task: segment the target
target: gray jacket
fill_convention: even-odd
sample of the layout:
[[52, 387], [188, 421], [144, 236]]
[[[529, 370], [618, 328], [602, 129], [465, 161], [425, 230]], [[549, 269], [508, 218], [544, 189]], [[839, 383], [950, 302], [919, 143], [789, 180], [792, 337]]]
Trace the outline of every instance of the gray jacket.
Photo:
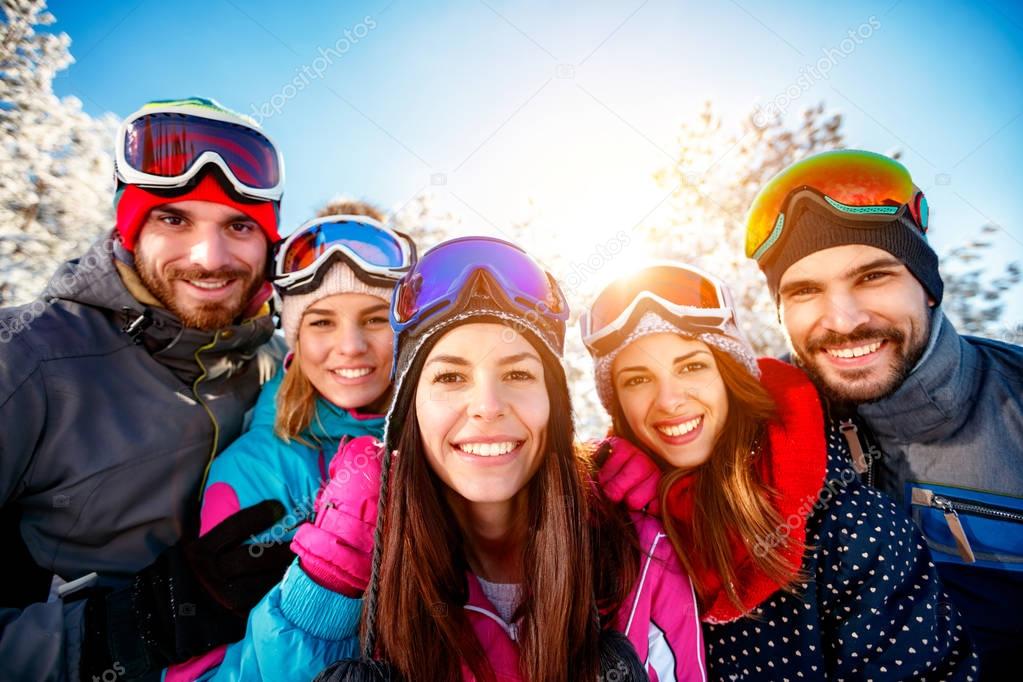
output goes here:
[[927, 350], [913, 371], [893, 394], [880, 401], [860, 405], [858, 411], [877, 440], [884, 455], [879, 462], [879, 487], [899, 501], [907, 499], [907, 484], [914, 482], [948, 483], [954, 486], [1023, 498], [1023, 348], [998, 341], [960, 335], [939, 310], [933, 314], [932, 332]]
[[268, 313], [213, 333], [187, 328], [165, 308], [144, 306], [129, 293], [114, 263], [115, 242], [108, 237], [94, 244], [86, 254], [61, 266], [40, 298], [22, 307], [0, 310], [0, 495], [5, 562], [19, 579], [2, 590], [0, 606], [0, 679], [77, 680], [84, 601], [66, 603], [47, 594], [52, 576], [68, 582], [96, 571], [100, 585], [119, 585], [192, 528], [200, 485], [212, 457], [239, 435], [246, 410], [254, 404], [261, 382], [269, 377], [275, 362], [264, 346], [274, 333]]
[[860, 405], [857, 412], [881, 447], [873, 469], [878, 487], [895, 497], [921, 528], [946, 587], [962, 613], [981, 657], [981, 679], [997, 679], [1018, 673], [1018, 647], [1023, 638], [1023, 348], [996, 341], [959, 335], [939, 309], [933, 313], [932, 333], [923, 358], [895, 393], [880, 401]]

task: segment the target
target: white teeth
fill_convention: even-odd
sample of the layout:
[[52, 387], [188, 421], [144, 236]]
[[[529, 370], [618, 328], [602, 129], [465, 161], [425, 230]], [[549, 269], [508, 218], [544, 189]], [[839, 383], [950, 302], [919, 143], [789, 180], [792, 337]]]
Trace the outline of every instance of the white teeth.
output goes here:
[[352, 368], [354, 369], [344, 368], [332, 370], [333, 373], [344, 378], [359, 378], [368, 375], [374, 370], [368, 367], [362, 368]]
[[860, 357], [877, 351], [881, 346], [883, 342], [875, 342], [860, 347], [839, 349], [826, 349], [828, 353], [834, 357], [843, 358], [851, 358]]
[[657, 427], [658, 430], [666, 435], [673, 437], [677, 437], [693, 431], [702, 422], [702, 416], [680, 424], [660, 427]]
[[221, 288], [226, 285], [228, 280], [188, 280], [190, 284], [199, 288], [208, 289], [212, 290], [213, 289]]
[[486, 443], [461, 443], [456, 446], [461, 450], [469, 454], [485, 457], [491, 457], [503, 455], [509, 453], [517, 447], [518, 443], [509, 441], [510, 442]]

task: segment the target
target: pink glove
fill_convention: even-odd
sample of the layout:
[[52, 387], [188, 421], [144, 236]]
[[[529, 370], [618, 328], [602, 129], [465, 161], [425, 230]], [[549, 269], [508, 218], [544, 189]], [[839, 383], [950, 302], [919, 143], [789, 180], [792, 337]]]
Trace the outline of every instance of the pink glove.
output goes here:
[[618, 437], [609, 437], [597, 448], [598, 456], [607, 449], [611, 450], [598, 471], [598, 480], [607, 498], [615, 503], [624, 502], [628, 509], [658, 515], [660, 511], [658, 488], [661, 472], [657, 466], [645, 453], [625, 439]]
[[365, 590], [370, 576], [381, 474], [382, 446], [370, 436], [364, 436], [342, 444], [330, 465], [330, 480], [317, 499], [315, 506], [315, 522], [301, 524], [291, 544], [291, 549], [298, 555], [301, 566], [314, 581], [327, 588], [353, 598], [360, 597]]

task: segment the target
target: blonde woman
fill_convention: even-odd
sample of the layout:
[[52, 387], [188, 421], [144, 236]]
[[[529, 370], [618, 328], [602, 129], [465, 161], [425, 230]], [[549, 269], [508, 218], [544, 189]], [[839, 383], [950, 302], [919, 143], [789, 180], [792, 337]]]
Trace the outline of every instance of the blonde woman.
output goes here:
[[[289, 553], [288, 545], [297, 525], [312, 516], [316, 496], [328, 476], [330, 464], [343, 439], [382, 435], [386, 405], [390, 398], [393, 336], [387, 316], [393, 286], [414, 262], [415, 246], [409, 237], [384, 227], [372, 217], [351, 214], [324, 216], [306, 223], [279, 245], [275, 261], [274, 283], [280, 302], [281, 324], [290, 352], [283, 371], [264, 386], [254, 410], [252, 427], [213, 461], [205, 484], [201, 512], [201, 536], [241, 510], [273, 500], [280, 504], [277, 524], [253, 538], [251, 552]], [[223, 659], [224, 647], [168, 670], [168, 681], [193, 679]]]

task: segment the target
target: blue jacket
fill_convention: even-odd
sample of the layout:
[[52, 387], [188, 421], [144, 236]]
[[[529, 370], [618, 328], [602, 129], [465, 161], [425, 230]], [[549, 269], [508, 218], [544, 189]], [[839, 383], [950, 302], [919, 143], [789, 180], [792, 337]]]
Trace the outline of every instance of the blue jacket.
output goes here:
[[[270, 529], [254, 538], [259, 543], [289, 543], [298, 525], [313, 516], [316, 495], [328, 477], [329, 466], [343, 437], [381, 436], [384, 422], [383, 415], [364, 415], [337, 407], [325, 400], [318, 398], [315, 418], [303, 437], [308, 445], [293, 439], [286, 443], [274, 433], [277, 394], [285, 372], [279, 372], [262, 389], [253, 412], [250, 428], [212, 463], [204, 494], [201, 515], [201, 534], [206, 532], [233, 513], [268, 499], [279, 500], [285, 507], [285, 516]], [[169, 682], [197, 679], [249, 679], [275, 676], [257, 675], [253, 671], [271, 661], [278, 665], [290, 660], [289, 637], [294, 637], [293, 646], [316, 646], [318, 628], [329, 627], [333, 618], [341, 618], [342, 633], [353, 627], [345, 618], [345, 609], [326, 615], [281, 611], [282, 595], [299, 595], [292, 603], [300, 603], [323, 590], [295, 566], [280, 585], [274, 588], [251, 613], [245, 639], [165, 670], [164, 678]], [[346, 654], [347, 644], [330, 639], [328, 653]], [[256, 654], [251, 652], [250, 639], [263, 643]], [[359, 609], [357, 603], [351, 610], [357, 622]], [[323, 652], [315, 651], [310, 660], [321, 658]], [[298, 635], [291, 622], [299, 622]], [[303, 679], [311, 679], [323, 666]]]
[[[250, 613], [245, 640], [229, 648], [221, 666], [208, 678], [217, 681], [311, 679], [335, 661], [359, 656], [358, 632], [362, 600], [347, 597], [317, 585], [295, 561], [282, 581]], [[706, 679], [700, 627], [691, 583], [679, 564], [658, 520], [635, 512], [632, 517], [643, 554], [640, 576], [611, 626], [627, 635], [653, 679], [685, 681]], [[482, 592], [475, 578], [469, 575], [467, 615], [480, 644], [495, 670], [498, 681], [519, 681], [515, 625], [504, 622]]]
[[879, 488], [893, 496], [921, 527], [948, 591], [961, 612], [981, 655], [981, 670], [985, 678], [998, 679], [1005, 671], [1017, 671], [1017, 650], [1023, 639], [1023, 347], [959, 334], [939, 310], [933, 312], [931, 336], [925, 354], [901, 386], [884, 400], [858, 406], [859, 415], [876, 441], [873, 475]]
[[359, 650], [358, 632], [362, 600], [348, 598], [318, 585], [302, 570], [296, 558], [280, 584], [272, 589], [250, 613], [245, 638], [240, 642], [229, 646], [222, 664], [200, 679], [221, 682], [267, 680], [311, 680], [333, 661], [357, 657]]
[[253, 412], [251, 427], [221, 454], [212, 464], [204, 493], [201, 516], [201, 534], [205, 532], [233, 513], [268, 499], [278, 500], [285, 506], [286, 515], [277, 526], [256, 538], [263, 542], [290, 541], [296, 527], [303, 521], [312, 517], [315, 499], [323, 482], [327, 480], [330, 462], [338, 449], [341, 439], [367, 436], [381, 437], [384, 421], [383, 415], [366, 415], [337, 407], [321, 398], [317, 400], [315, 417], [303, 437], [307, 444], [294, 439], [286, 443], [274, 433], [277, 394], [283, 379], [284, 371], [279, 373], [263, 387]]

